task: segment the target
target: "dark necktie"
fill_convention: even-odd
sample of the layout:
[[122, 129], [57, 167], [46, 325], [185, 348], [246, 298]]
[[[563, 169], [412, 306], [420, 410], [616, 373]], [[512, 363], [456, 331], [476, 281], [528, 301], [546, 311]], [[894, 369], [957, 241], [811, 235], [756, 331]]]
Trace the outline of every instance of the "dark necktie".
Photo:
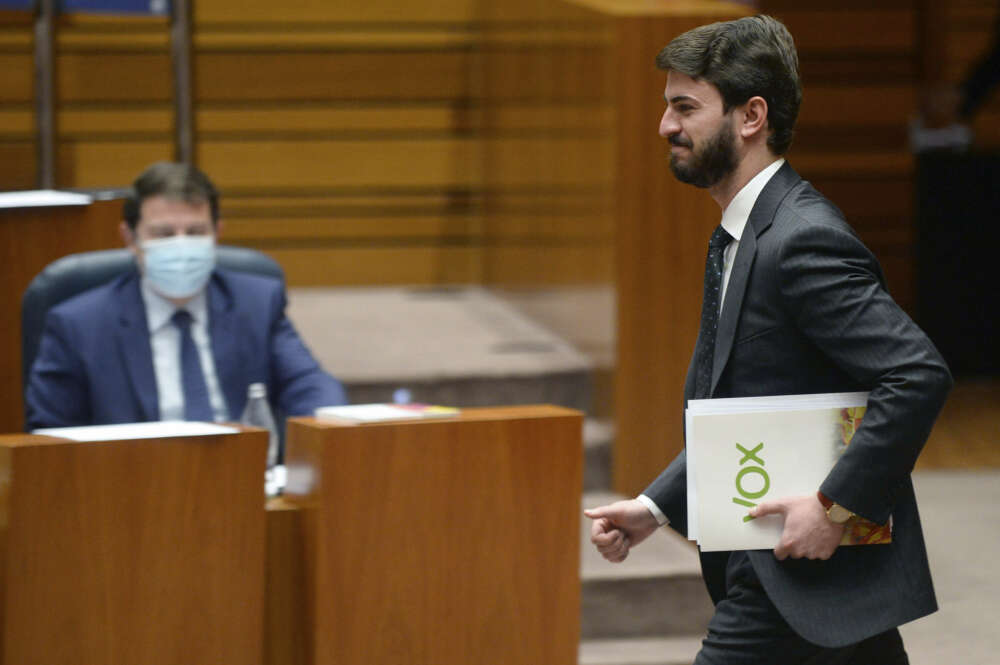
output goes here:
[[191, 314], [185, 310], [177, 310], [172, 317], [173, 324], [177, 327], [180, 333], [180, 363], [184, 404], [184, 420], [213, 422], [214, 420], [207, 387], [200, 362], [199, 355], [190, 331], [192, 320]]
[[697, 349], [695, 395], [696, 400], [710, 397], [713, 368], [713, 361], [722, 287], [723, 261], [725, 248], [733, 239], [720, 224], [710, 238], [705, 270], [703, 304], [699, 339], [700, 343]]

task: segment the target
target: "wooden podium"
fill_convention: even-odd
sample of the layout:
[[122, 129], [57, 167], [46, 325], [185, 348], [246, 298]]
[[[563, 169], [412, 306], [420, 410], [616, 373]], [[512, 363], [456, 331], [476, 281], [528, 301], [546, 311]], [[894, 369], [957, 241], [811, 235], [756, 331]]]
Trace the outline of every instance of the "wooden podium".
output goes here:
[[0, 665], [190, 665], [196, 663], [262, 663], [265, 522], [263, 480], [268, 435], [260, 429], [232, 434], [87, 443], [34, 435], [0, 435], [0, 549], [2, 653]]
[[22, 391], [21, 350], [21, 301], [25, 290], [33, 278], [51, 262], [70, 253], [121, 247], [122, 243], [118, 229], [122, 204], [121, 200], [103, 200], [80, 206], [55, 206], [16, 208], [0, 208], [0, 257], [0, 282], [5, 286], [0, 291], [0, 308], [4, 313], [4, 325], [0, 326], [0, 383], [6, 391], [0, 403], [0, 432], [21, 431], [24, 426], [24, 408]]
[[[285, 536], [269, 564], [269, 600], [288, 608], [298, 607], [302, 616], [291, 621], [279, 611], [278, 633], [269, 618], [269, 663], [324, 665], [467, 665], [471, 663], [571, 665], [577, 662], [580, 618], [579, 527], [582, 480], [582, 414], [550, 405], [465, 410], [455, 418], [344, 426], [308, 418], [289, 419], [286, 448], [289, 482], [284, 501], [301, 509], [271, 511], [271, 525], [278, 521], [293, 533], [297, 513], [303, 530], [298, 553]], [[301, 591], [286, 587], [297, 581]]]

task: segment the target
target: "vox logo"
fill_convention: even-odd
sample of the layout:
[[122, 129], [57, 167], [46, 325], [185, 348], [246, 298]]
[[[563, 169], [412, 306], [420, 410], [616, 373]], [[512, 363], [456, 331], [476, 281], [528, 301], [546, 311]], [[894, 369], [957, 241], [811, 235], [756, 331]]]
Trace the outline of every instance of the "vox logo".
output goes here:
[[[764, 467], [765, 463], [763, 457], [764, 442], [760, 442], [750, 450], [737, 443], [736, 448], [742, 456], [739, 461], [739, 469], [735, 478], [735, 486], [738, 495], [733, 497], [733, 503], [751, 508], [757, 505], [756, 501], [765, 496], [770, 487], [770, 479]], [[742, 518], [744, 522], [755, 519], [747, 515]]]

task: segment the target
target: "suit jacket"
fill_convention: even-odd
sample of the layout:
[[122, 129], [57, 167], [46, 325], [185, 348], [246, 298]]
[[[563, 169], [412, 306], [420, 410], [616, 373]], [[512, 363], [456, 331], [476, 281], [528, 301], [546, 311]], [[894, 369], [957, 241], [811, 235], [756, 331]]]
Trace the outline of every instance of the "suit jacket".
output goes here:
[[[159, 407], [145, 307], [141, 296], [139, 272], [133, 271], [57, 305], [48, 313], [38, 353], [31, 370], [26, 395], [28, 428], [150, 421], [159, 420]], [[345, 403], [343, 386], [319, 367], [284, 314], [286, 300], [281, 280], [217, 268], [207, 286], [210, 337], [215, 366], [230, 418], [238, 422], [246, 403], [248, 385], [257, 381], [266, 384], [273, 409], [280, 415], [309, 414], [317, 406]]]
[[[792, 560], [778, 561], [770, 550], [751, 551], [747, 554], [770, 599], [793, 629], [808, 641], [827, 647], [848, 645], [937, 610], [910, 474], [952, 383], [948, 367], [927, 337], [889, 296], [878, 262], [849, 227], [840, 211], [785, 164], [764, 187], [750, 215], [735, 256], [717, 332], [711, 397], [735, 397], [870, 390], [867, 412], [851, 443], [819, 489], [832, 500], [873, 521], [884, 524], [892, 515], [894, 529], [892, 545], [840, 547], [828, 561]], [[686, 533], [685, 455], [683, 451], [644, 493], [657, 504], [679, 532]], [[725, 556], [703, 553], [702, 564], [707, 586], [716, 603], [725, 596]], [[685, 387], [685, 400], [694, 397], [693, 358]]]

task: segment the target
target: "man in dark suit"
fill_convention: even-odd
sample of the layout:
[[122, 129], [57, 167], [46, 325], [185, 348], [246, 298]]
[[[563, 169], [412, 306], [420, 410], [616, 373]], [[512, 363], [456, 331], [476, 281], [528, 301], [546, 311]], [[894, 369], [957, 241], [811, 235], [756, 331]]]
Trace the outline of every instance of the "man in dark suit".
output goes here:
[[[888, 665], [908, 662], [896, 626], [933, 612], [936, 607], [910, 473], [952, 383], [948, 369], [930, 341], [888, 295], [880, 266], [833, 205], [802, 179], [781, 156], [789, 148], [801, 98], [797, 56], [791, 36], [780, 22], [764, 15], [699, 27], [674, 39], [658, 56], [657, 65], [668, 72], [660, 135], [671, 143], [671, 170], [682, 181], [707, 189], [723, 211], [722, 222], [710, 240], [701, 328], [685, 386], [685, 399], [870, 390], [867, 412], [853, 440], [816, 493], [761, 502], [752, 515], [782, 514], [785, 529], [775, 550], [702, 553], [703, 576], [716, 608], [695, 664], [851, 663]], [[663, 523], [686, 535], [685, 455], [683, 451], [639, 497], [591, 510], [593, 543], [610, 561], [618, 561]], [[847, 522], [859, 516], [883, 525], [892, 518], [894, 540], [890, 545], [838, 547]]]
[[250, 383], [264, 383], [273, 408], [286, 415], [309, 414], [318, 406], [345, 403], [342, 385], [319, 367], [285, 315], [284, 285], [280, 280], [215, 268], [215, 243], [221, 229], [217, 190], [201, 171], [188, 165], [162, 162], [150, 166], [135, 182], [125, 206], [121, 234], [136, 258], [136, 270], [58, 305], [49, 312], [37, 356], [31, 370], [26, 395], [28, 428], [166, 420], [238, 421], [244, 408]]

